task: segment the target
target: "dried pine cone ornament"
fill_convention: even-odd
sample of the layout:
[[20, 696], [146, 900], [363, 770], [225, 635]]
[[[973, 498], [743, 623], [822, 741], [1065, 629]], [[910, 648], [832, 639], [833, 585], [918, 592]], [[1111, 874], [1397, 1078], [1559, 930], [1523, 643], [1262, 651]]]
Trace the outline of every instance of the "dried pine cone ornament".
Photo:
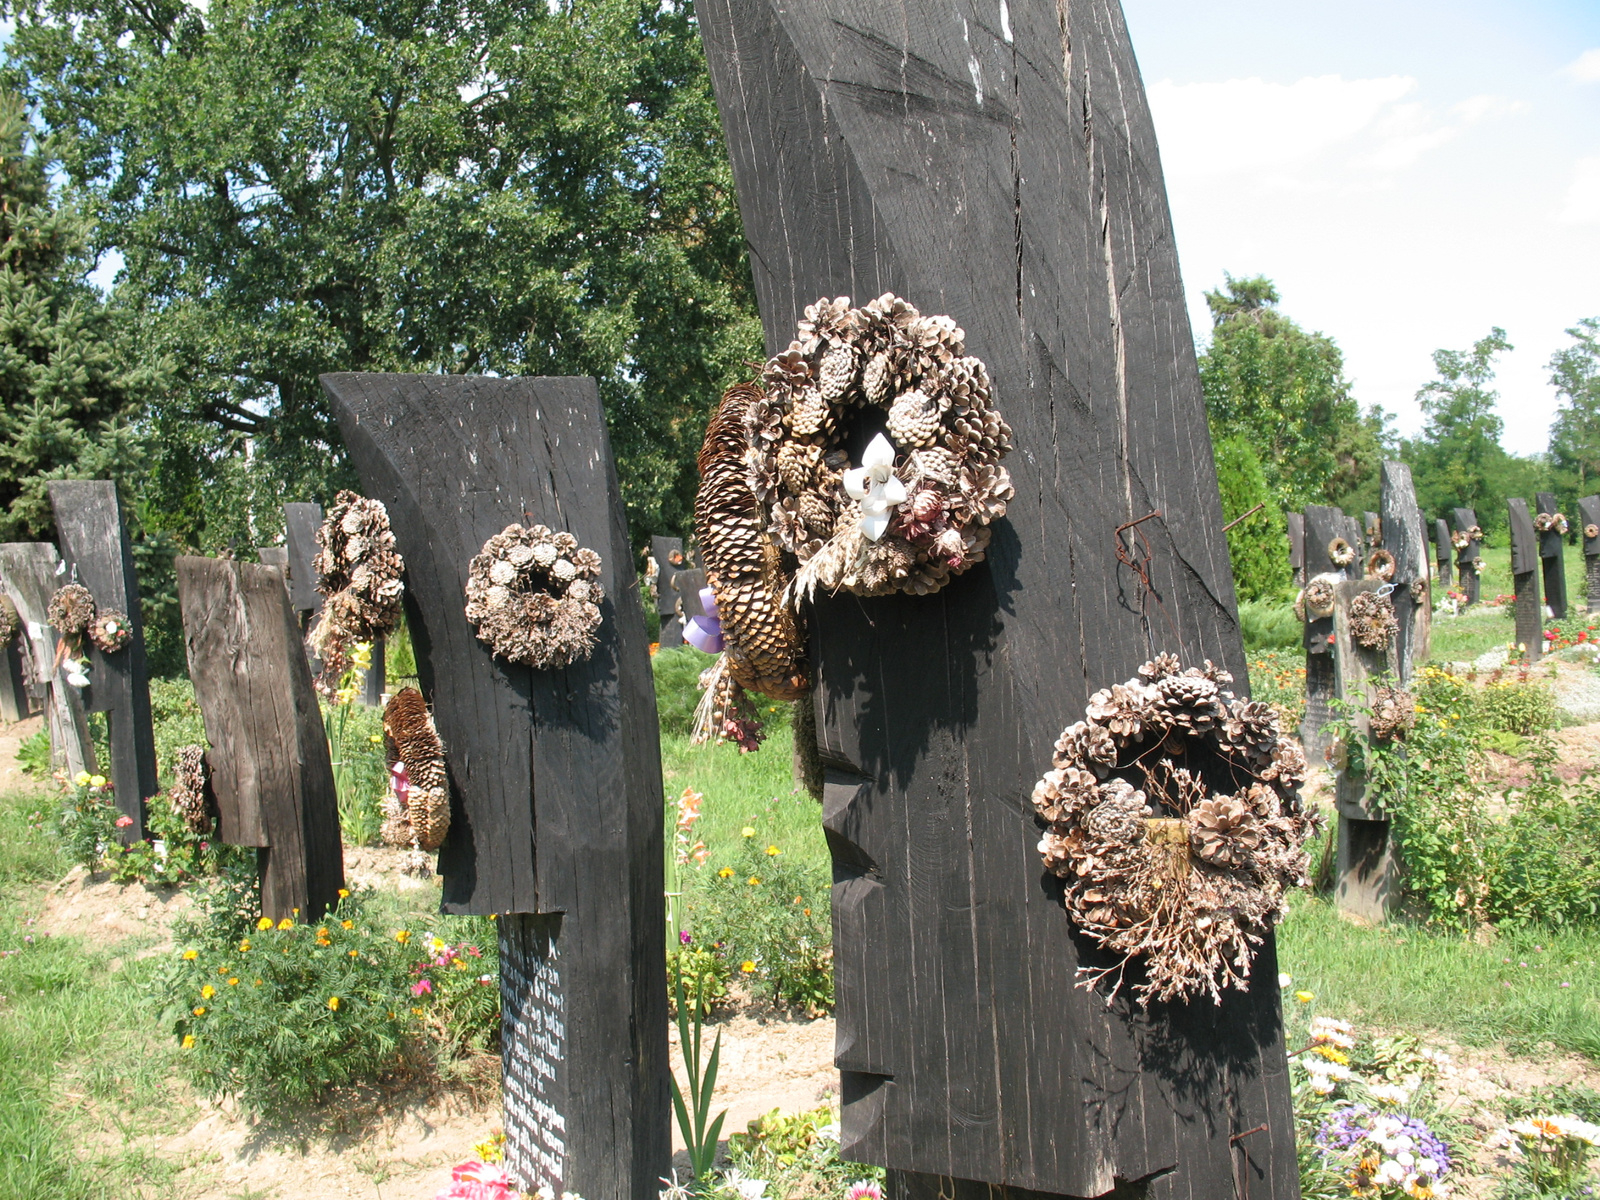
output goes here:
[[0, 592], [0, 648], [8, 646], [17, 636], [21, 629], [22, 624], [19, 612], [8, 595]]
[[1320, 620], [1332, 615], [1334, 608], [1334, 596], [1333, 581], [1330, 577], [1318, 576], [1309, 581], [1302, 594], [1304, 612], [1307, 619]]
[[1429, 585], [1426, 579], [1416, 579], [1409, 584], [1411, 598], [1416, 605], [1424, 605], [1428, 603], [1429, 593]]
[[1540, 533], [1555, 532], [1565, 535], [1570, 527], [1567, 519], [1562, 513], [1539, 513], [1534, 520], [1535, 529]]
[[387, 844], [419, 851], [436, 851], [443, 842], [450, 824], [450, 806], [444, 751], [431, 715], [419, 690], [408, 687], [397, 693], [385, 707], [382, 721], [391, 788], [384, 800], [384, 821], [380, 835]]
[[1378, 548], [1368, 557], [1365, 567], [1365, 576], [1376, 578], [1386, 583], [1393, 581], [1397, 567], [1394, 555], [1386, 549]]
[[1410, 692], [1401, 688], [1389, 686], [1379, 686], [1376, 691], [1369, 722], [1369, 727], [1372, 737], [1381, 740], [1400, 740], [1414, 727], [1416, 720], [1416, 699]]
[[1038, 846], [1047, 868], [1066, 881], [1063, 899], [1070, 916], [1098, 943], [1123, 955], [1116, 967], [1081, 970], [1086, 988], [1113, 974], [1118, 988], [1131, 958], [1144, 957], [1145, 973], [1135, 992], [1141, 1004], [1207, 995], [1220, 1004], [1223, 989], [1246, 989], [1256, 947], [1284, 913], [1287, 890], [1307, 884], [1304, 842], [1315, 826], [1298, 795], [1307, 767], [1297, 744], [1282, 734], [1272, 709], [1224, 691], [1232, 676], [1210, 664], [1184, 670], [1176, 656], [1165, 654], [1142, 666], [1137, 677], [1092, 695], [1083, 720], [1067, 728], [1056, 743], [1052, 769], [1036, 784], [1032, 802], [1047, 828]]
[[1398, 631], [1398, 621], [1394, 606], [1389, 597], [1376, 592], [1362, 592], [1351, 601], [1349, 612], [1349, 626], [1352, 639], [1365, 649], [1377, 651], [1386, 650]]
[[1472, 537], [1468, 531], [1457, 530], [1451, 534], [1450, 540], [1453, 548], [1458, 552], [1466, 549], [1471, 545]]
[[[993, 521], [1003, 516], [1014, 489], [1001, 460], [1011, 449], [1011, 431], [993, 405], [991, 384], [983, 362], [965, 354], [964, 332], [947, 316], [928, 316], [892, 293], [857, 308], [845, 297], [808, 306], [794, 343], [764, 364], [761, 393], [749, 395], [746, 411], [748, 485], [765, 511], [766, 530], [799, 566], [790, 594], [798, 599], [819, 587], [865, 595], [933, 593], [984, 557]], [[846, 449], [851, 437], [877, 428], [857, 466]]]
[[103, 653], [109, 654], [120, 651], [128, 645], [132, 637], [131, 625], [127, 615], [114, 611], [98, 612], [88, 628], [89, 640]]
[[86, 633], [95, 616], [95, 601], [88, 588], [76, 583], [67, 583], [55, 592], [48, 604], [47, 615], [48, 622], [63, 638], [75, 639]]
[[207, 806], [205, 792], [207, 767], [204, 747], [191, 743], [178, 749], [174, 765], [174, 782], [166, 796], [173, 812], [193, 833], [206, 834], [211, 831], [212, 819]]
[[598, 577], [602, 565], [599, 554], [579, 546], [572, 534], [538, 525], [527, 528], [514, 523], [489, 539], [471, 562], [466, 590], [466, 616], [495, 656], [540, 669], [559, 669], [588, 659], [594, 650], [604, 596]]
[[1600, 538], [1600, 525], [1590, 523], [1585, 526], [1583, 531], [1585, 538], [1590, 539]]
[[309, 640], [313, 650], [323, 662], [323, 671], [317, 682], [320, 689], [331, 693], [350, 664], [349, 650], [354, 645], [375, 640], [392, 632], [400, 619], [404, 568], [384, 504], [342, 489], [315, 535], [318, 549], [312, 564], [317, 573], [317, 591], [327, 598]]

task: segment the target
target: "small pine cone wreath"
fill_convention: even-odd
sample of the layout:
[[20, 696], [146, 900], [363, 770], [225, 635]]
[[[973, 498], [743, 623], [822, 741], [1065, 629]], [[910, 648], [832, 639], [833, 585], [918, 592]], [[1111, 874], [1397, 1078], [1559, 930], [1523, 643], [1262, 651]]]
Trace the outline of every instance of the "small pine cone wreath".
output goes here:
[[1369, 721], [1369, 730], [1374, 739], [1391, 741], [1402, 739], [1414, 727], [1416, 720], [1416, 699], [1410, 692], [1399, 687], [1381, 686], [1376, 691]]
[[539, 669], [559, 669], [588, 659], [594, 650], [604, 594], [598, 579], [602, 561], [595, 551], [580, 547], [570, 532], [553, 532], [544, 525], [525, 527], [515, 523], [489, 539], [471, 562], [466, 590], [466, 616], [495, 656]]
[[1356, 554], [1354, 549], [1347, 540], [1341, 537], [1335, 537], [1328, 543], [1327, 552], [1330, 562], [1339, 567], [1351, 565], [1355, 560]]
[[[925, 315], [901, 297], [888, 293], [859, 308], [843, 297], [808, 306], [790, 347], [764, 364], [760, 389], [750, 394], [745, 408], [746, 468], [749, 488], [761, 505], [764, 530], [797, 570], [790, 596], [810, 596], [817, 587], [868, 595], [932, 593], [985, 557], [993, 522], [1003, 516], [1015, 490], [1001, 461], [1011, 448], [1011, 430], [994, 406], [990, 379], [982, 361], [966, 354], [964, 333], [949, 316]], [[852, 463], [845, 445], [853, 432], [880, 427], [860, 463]]]
[[1349, 609], [1349, 625], [1351, 638], [1366, 650], [1385, 651], [1398, 632], [1398, 620], [1393, 603], [1388, 596], [1373, 592], [1362, 592], [1352, 600]]
[[1590, 539], [1600, 538], [1600, 525], [1590, 523], [1585, 526], [1583, 531], [1585, 538]]
[[1395, 556], [1388, 549], [1378, 548], [1368, 557], [1365, 567], [1365, 576], [1378, 579], [1385, 583], [1393, 581], [1397, 570]]
[[1084, 987], [1114, 975], [1118, 988], [1131, 959], [1142, 958], [1145, 972], [1135, 991], [1141, 1004], [1207, 995], [1220, 1004], [1223, 989], [1246, 989], [1256, 948], [1284, 912], [1287, 890], [1307, 884], [1304, 842], [1314, 829], [1314, 817], [1303, 808], [1298, 793], [1308, 767], [1297, 745], [1283, 734], [1272, 709], [1225, 691], [1232, 678], [1211, 664], [1185, 669], [1174, 655], [1164, 654], [1142, 666], [1137, 677], [1092, 695], [1082, 720], [1067, 728], [1056, 743], [1052, 769], [1035, 786], [1032, 803], [1046, 828], [1038, 847], [1046, 868], [1066, 881], [1063, 898], [1069, 914], [1096, 942], [1122, 955], [1118, 964], [1104, 970], [1082, 968]]
[[8, 646], [17, 637], [22, 627], [21, 617], [14, 603], [7, 594], [0, 592], [0, 648]]
[[192, 832], [203, 835], [211, 832], [212, 818], [206, 799], [206, 775], [207, 767], [204, 747], [191, 743], [178, 749], [174, 765], [174, 782], [167, 794], [168, 802], [174, 814]]
[[1536, 516], [1534, 523], [1535, 529], [1542, 533], [1554, 532], [1565, 535], [1570, 528], [1567, 518], [1561, 512], [1551, 513], [1541, 513]]
[[449, 789], [443, 748], [431, 715], [419, 690], [408, 687], [398, 692], [385, 707], [382, 721], [386, 753], [392, 785], [385, 801], [385, 819], [380, 835], [387, 844], [422, 851], [435, 851], [442, 845], [450, 825]]
[[1466, 549], [1470, 546], [1472, 538], [1468, 532], [1463, 530], [1457, 530], [1451, 533], [1450, 539], [1452, 547], [1458, 552]]
[[76, 583], [69, 583], [56, 590], [47, 607], [47, 618], [51, 626], [63, 637], [76, 638], [85, 634], [93, 621], [96, 610], [94, 599], [88, 588]]
[[131, 622], [126, 615], [113, 610], [98, 612], [88, 628], [89, 641], [104, 654], [116, 653], [126, 648], [132, 638]]
[[1313, 620], [1320, 620], [1332, 615], [1335, 601], [1332, 579], [1319, 576], [1309, 581], [1302, 594], [1303, 606], [1306, 619]]
[[1409, 586], [1411, 598], [1416, 605], [1427, 605], [1429, 597], [1429, 585], [1426, 579], [1417, 579], [1412, 581]]

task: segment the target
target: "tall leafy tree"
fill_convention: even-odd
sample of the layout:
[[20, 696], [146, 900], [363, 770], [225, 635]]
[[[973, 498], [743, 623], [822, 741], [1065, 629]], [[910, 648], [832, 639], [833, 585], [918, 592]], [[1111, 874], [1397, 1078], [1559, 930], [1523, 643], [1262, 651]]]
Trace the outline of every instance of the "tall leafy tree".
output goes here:
[[[1286, 519], [1266, 481], [1259, 458], [1246, 438], [1237, 435], [1214, 442], [1214, 452], [1224, 518], [1228, 523], [1238, 522], [1226, 533], [1237, 594], [1240, 600], [1276, 599], [1288, 592], [1291, 576], [1288, 552]], [[1248, 516], [1258, 505], [1265, 505], [1260, 511]]]
[[690, 6], [643, 0], [311, 0], [289, 5], [260, 1], [11, 0], [10, 76], [60, 138], [64, 171], [100, 210], [99, 246], [125, 256], [115, 297], [139, 316], [143, 347], [175, 362], [177, 382], [151, 418], [162, 453], [152, 474], [161, 510], [206, 542], [263, 536], [281, 499], [318, 497], [349, 478], [317, 376], [331, 370], [593, 375], [599, 379], [635, 536], [687, 524], [694, 486], [694, 452], [718, 393], [761, 348], [731, 179]]
[[53, 536], [54, 522], [46, 487], [50, 479], [117, 477], [133, 468], [135, 446], [128, 424], [159, 373], [139, 367], [124, 324], [111, 314], [85, 278], [95, 263], [86, 250], [91, 225], [85, 214], [50, 194], [46, 155], [33, 137], [19, 96], [0, 93], [0, 540], [43, 539]]
[[1573, 500], [1600, 490], [1600, 317], [1589, 317], [1566, 331], [1575, 343], [1556, 352], [1549, 362], [1551, 381], [1562, 401], [1551, 430], [1549, 452], [1552, 465], [1562, 476], [1563, 490], [1570, 493], [1563, 501], [1570, 511]]
[[1262, 473], [1278, 508], [1294, 511], [1309, 503], [1340, 503], [1375, 480], [1384, 442], [1384, 426], [1375, 409], [1363, 416], [1344, 377], [1342, 353], [1331, 337], [1306, 331], [1278, 309], [1280, 294], [1269, 279], [1226, 277], [1225, 288], [1205, 293], [1213, 320], [1212, 341], [1200, 358], [1201, 379], [1214, 441], [1241, 438], [1255, 449]]

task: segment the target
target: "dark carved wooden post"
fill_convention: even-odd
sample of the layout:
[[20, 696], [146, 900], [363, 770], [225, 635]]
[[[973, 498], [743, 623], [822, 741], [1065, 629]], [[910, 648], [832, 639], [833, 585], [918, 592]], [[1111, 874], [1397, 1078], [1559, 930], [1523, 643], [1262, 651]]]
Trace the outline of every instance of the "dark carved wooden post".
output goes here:
[[[1217, 660], [1245, 679], [1211, 452], [1151, 122], [1118, 5], [1024, 0], [982, 11], [912, 0], [877, 6], [842, 0], [702, 0], [697, 9], [730, 150], [769, 353], [786, 348], [807, 303], [847, 294], [859, 304], [891, 290], [928, 312], [948, 313], [965, 329], [967, 351], [985, 361], [1018, 451], [1006, 459], [1017, 493], [981, 564], [933, 596], [819, 597], [810, 617], [819, 749], [826, 769], [824, 820], [834, 861], [834, 948], [844, 1156], [887, 1166], [892, 1198], [1145, 1194], [1144, 1187], [1211, 1198], [1245, 1186], [1254, 1200], [1299, 1194], [1272, 945], [1255, 962], [1249, 994], [1141, 1011], [1124, 992], [1112, 1002], [1076, 986], [1078, 965], [1101, 961], [1078, 934], [1041, 866], [1030, 794], [1064, 725], [1082, 716], [1091, 691], [1126, 679], [1156, 649]], [[1142, 518], [1151, 560], [1137, 571], [1118, 562], [1117, 527]]]
[[64, 671], [55, 668], [58, 638], [48, 623], [47, 607], [62, 578], [57, 572], [60, 562], [56, 548], [48, 543], [0, 543], [0, 585], [16, 607], [23, 626], [19, 638], [28, 670], [27, 682], [45, 711], [52, 745], [52, 770], [73, 777], [82, 772], [97, 773], [98, 765], [81, 692], [66, 682]]
[[[1348, 755], [1335, 776], [1335, 797], [1338, 822], [1336, 853], [1336, 902], [1340, 909], [1367, 920], [1381, 920], [1399, 898], [1399, 864], [1390, 839], [1390, 821], [1380, 801], [1371, 794], [1369, 778], [1356, 770]], [[1392, 670], [1393, 643], [1387, 650], [1365, 648], [1351, 634], [1350, 607], [1360, 594], [1382, 592], [1384, 585], [1374, 577], [1349, 580], [1335, 585], [1335, 613], [1333, 619], [1338, 696], [1342, 701], [1370, 708], [1377, 693], [1374, 677]], [[1362, 711], [1350, 717], [1359, 738], [1370, 740], [1369, 717]]]
[[[1561, 529], [1553, 527], [1539, 532], [1538, 543], [1539, 555], [1542, 560], [1542, 573], [1544, 602], [1554, 620], [1564, 620], [1568, 614], [1568, 601], [1564, 562], [1564, 535]], [[1558, 515], [1556, 497], [1551, 493], [1542, 492], [1535, 495], [1539, 514], [1552, 518]]]
[[1304, 517], [1302, 513], [1287, 513], [1286, 518], [1292, 573], [1292, 583], [1296, 588], [1303, 587], [1305, 582], [1305, 532]]
[[284, 574], [287, 591], [289, 555], [286, 546], [258, 547], [258, 559], [261, 565], [271, 566], [280, 570]]
[[313, 564], [317, 549], [315, 537], [323, 518], [320, 504], [296, 502], [285, 504], [286, 551], [288, 556], [287, 579], [293, 609], [299, 614], [302, 630], [307, 629], [322, 605], [323, 597], [316, 589], [317, 575]]
[[1511, 567], [1514, 584], [1515, 640], [1523, 647], [1526, 661], [1530, 663], [1538, 660], [1542, 651], [1542, 616], [1539, 592], [1539, 544], [1526, 501], [1520, 498], [1509, 498], [1508, 503], [1511, 546]]
[[677, 574], [691, 565], [685, 557], [682, 538], [652, 537], [652, 555], [657, 567], [656, 590], [656, 603], [660, 621], [659, 646], [664, 649], [683, 644], [683, 619], [678, 615], [675, 579]]
[[1385, 461], [1381, 468], [1381, 519], [1385, 548], [1395, 557], [1394, 600], [1399, 628], [1391, 666], [1398, 683], [1408, 687], [1418, 666], [1428, 659], [1432, 612], [1429, 579], [1429, 554], [1426, 529], [1415, 499], [1415, 492], [1409, 467], [1401, 462]]
[[[34, 706], [28, 683], [28, 674], [25, 664], [25, 632], [20, 628], [0, 646], [0, 721], [15, 722], [23, 720], [32, 715]], [[15, 602], [7, 601], [13, 608]], [[17, 621], [20, 627], [20, 612]]]
[[1438, 583], [1442, 590], [1449, 590], [1452, 583], [1452, 550], [1448, 523], [1442, 519], [1434, 519], [1433, 524]]
[[118, 834], [127, 843], [146, 837], [144, 800], [158, 791], [158, 777], [137, 579], [131, 546], [114, 484], [109, 481], [59, 481], [48, 484], [62, 556], [67, 565], [66, 578], [75, 578], [92, 592], [98, 610], [125, 613], [132, 636], [124, 649], [108, 654], [87, 644], [91, 667], [86, 710], [106, 713], [111, 761], [108, 768], [117, 810], [134, 821]]
[[[1482, 543], [1480, 530], [1475, 536], [1469, 536], [1466, 545], [1456, 550], [1456, 565], [1461, 591], [1467, 596], [1463, 608], [1479, 603], [1481, 579], [1478, 564], [1481, 560]], [[1472, 535], [1480, 529], [1474, 509], [1457, 507], [1453, 509], [1454, 533]]]
[[1586, 606], [1589, 614], [1600, 613], [1600, 495], [1594, 495], [1578, 500], [1579, 519], [1581, 523], [1582, 545], [1586, 566]]
[[[365, 492], [385, 503], [407, 571], [406, 611], [423, 692], [431, 702], [448, 761], [453, 817], [439, 860], [446, 913], [500, 914], [506, 1164], [522, 1186], [625, 1200], [654, 1200], [670, 1158], [666, 1007], [662, 784], [654, 694], [632, 552], [595, 384], [591, 380], [339, 374], [322, 377]], [[512, 523], [569, 532], [602, 558], [603, 616], [593, 657], [562, 670], [537, 670], [493, 657], [464, 615], [468, 566], [487, 540]]]
[[207, 753], [210, 782], [219, 807], [219, 838], [229, 844], [258, 848], [262, 911], [265, 917], [316, 920], [335, 902], [344, 883], [341, 833], [327, 736], [301, 643], [299, 627], [278, 567], [181, 555], [176, 566], [188, 664], [211, 749]]
[[[1329, 744], [1324, 729], [1332, 717], [1331, 702], [1337, 690], [1333, 615], [1330, 609], [1317, 616], [1307, 605], [1303, 644], [1307, 652], [1306, 703], [1300, 734], [1307, 758], [1314, 765], [1322, 762]], [[1358, 542], [1360, 532], [1354, 520], [1336, 508], [1312, 505], [1305, 508], [1305, 572], [1308, 589], [1313, 582], [1336, 583], [1360, 574]], [[1350, 555], [1347, 562], [1334, 561], [1335, 543], [1342, 540]]]

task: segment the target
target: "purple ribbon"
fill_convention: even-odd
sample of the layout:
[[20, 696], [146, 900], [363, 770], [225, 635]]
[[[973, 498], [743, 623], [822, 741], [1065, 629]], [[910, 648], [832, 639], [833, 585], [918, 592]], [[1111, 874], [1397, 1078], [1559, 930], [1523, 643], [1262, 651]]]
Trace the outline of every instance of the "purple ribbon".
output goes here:
[[704, 615], [691, 617], [686, 623], [684, 631], [684, 640], [704, 653], [720, 653], [725, 646], [714, 592], [710, 587], [700, 589], [699, 596]]

